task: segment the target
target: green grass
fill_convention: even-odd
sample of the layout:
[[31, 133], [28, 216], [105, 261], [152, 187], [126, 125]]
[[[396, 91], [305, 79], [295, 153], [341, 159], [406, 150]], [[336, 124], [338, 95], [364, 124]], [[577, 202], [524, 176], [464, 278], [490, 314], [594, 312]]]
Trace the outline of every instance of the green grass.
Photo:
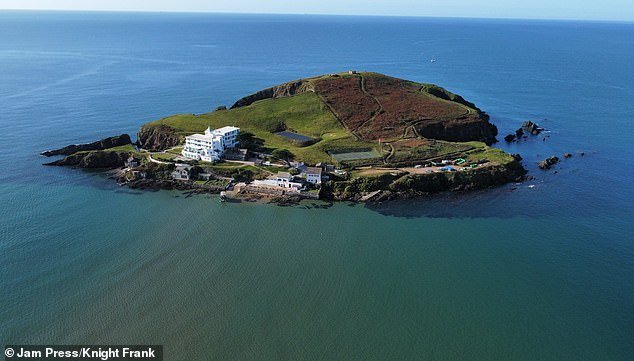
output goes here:
[[120, 151], [137, 152], [137, 151], [134, 146], [135, 145], [130, 144], [126, 144], [128, 145], [125, 145], [109, 148], [106, 150], [113, 151]]
[[[305, 93], [291, 97], [262, 100], [248, 106], [224, 111], [219, 111], [200, 115], [184, 114], [167, 117], [148, 124], [148, 126], [164, 124], [174, 128], [184, 135], [201, 132], [209, 126], [215, 128], [230, 125], [240, 127], [242, 131], [247, 131], [264, 140], [266, 148], [284, 148], [290, 150], [297, 158], [309, 163], [325, 162], [332, 161], [327, 151], [340, 148], [363, 147], [374, 147], [374, 143], [358, 141], [343, 127], [317, 95], [313, 93]], [[278, 136], [272, 133], [279, 130], [280, 122], [284, 123], [287, 129], [310, 137], [321, 139], [321, 141], [306, 147], [298, 146], [286, 138]]]
[[214, 163], [213, 166], [204, 166], [207, 168], [226, 169], [239, 168], [246, 166], [245, 165], [241, 163], [225, 162], [217, 162], [219, 163]]
[[504, 165], [514, 161], [515, 160], [510, 154], [506, 153], [500, 149], [489, 147], [483, 143], [477, 142], [469, 142], [465, 144], [470, 144], [474, 146], [474, 150], [467, 152], [467, 155], [465, 159], [469, 162], [476, 162], [480, 160], [485, 159], [490, 162]]
[[115, 147], [108, 148], [103, 150], [98, 150], [80, 151], [75, 153], [78, 154], [83, 154], [93, 152], [127, 152], [132, 153], [138, 155], [142, 155], [140, 154], [142, 153], [135, 149], [134, 145], [130, 144], [126, 144], [128, 145], [124, 145]]
[[179, 155], [177, 155], [170, 153], [153, 153], [152, 156], [152, 158], [160, 161], [172, 161]]
[[174, 147], [176, 148], [172, 148], [165, 151], [168, 153], [173, 154], [179, 156], [180, 156], [183, 149], [183, 147]]

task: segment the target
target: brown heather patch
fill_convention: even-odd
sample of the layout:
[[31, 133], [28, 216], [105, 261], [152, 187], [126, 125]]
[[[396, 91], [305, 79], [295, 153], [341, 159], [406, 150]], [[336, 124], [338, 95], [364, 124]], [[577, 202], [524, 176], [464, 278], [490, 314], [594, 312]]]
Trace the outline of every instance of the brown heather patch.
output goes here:
[[337, 78], [328, 78], [315, 81], [315, 90], [334, 111], [336, 115], [349, 130], [354, 131], [377, 112], [379, 108], [378, 104], [369, 96], [368, 96], [361, 91], [359, 77], [341, 77]]

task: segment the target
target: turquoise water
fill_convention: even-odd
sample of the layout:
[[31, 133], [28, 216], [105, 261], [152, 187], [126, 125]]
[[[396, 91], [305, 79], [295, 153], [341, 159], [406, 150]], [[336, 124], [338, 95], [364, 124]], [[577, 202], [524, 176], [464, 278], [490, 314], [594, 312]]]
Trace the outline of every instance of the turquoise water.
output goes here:
[[[164, 344], [167, 359], [415, 360], [629, 360], [634, 352], [634, 241], [632, 229], [634, 188], [631, 183], [634, 79], [634, 24], [606, 23], [288, 16], [0, 12], [0, 123], [3, 133], [0, 150], [0, 343], [135, 343]], [[487, 191], [366, 207], [341, 203], [325, 209], [308, 204], [287, 208], [257, 204], [221, 204], [214, 197], [187, 197], [176, 192], [133, 192], [116, 186], [103, 174], [42, 166], [41, 150], [138, 129], [142, 123], [177, 112], [206, 112], [256, 90], [294, 78], [350, 69], [377, 71], [414, 80], [438, 83], [466, 97], [488, 112], [503, 136], [529, 118], [549, 129], [551, 138], [498, 147], [522, 154], [534, 181]], [[535, 161], [565, 152], [576, 153], [556, 168], [557, 174], [536, 170]]]

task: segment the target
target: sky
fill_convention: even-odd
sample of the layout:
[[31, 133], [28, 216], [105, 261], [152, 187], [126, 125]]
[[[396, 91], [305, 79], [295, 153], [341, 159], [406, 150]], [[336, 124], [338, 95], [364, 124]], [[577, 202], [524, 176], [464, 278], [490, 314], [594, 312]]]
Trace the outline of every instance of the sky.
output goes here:
[[627, 21], [634, 21], [634, 0], [303, 0], [117, 0], [0, 0], [0, 9], [35, 9], [80, 10], [137, 11], [219, 12], [244, 13], [322, 14], [355, 15], [420, 16], [458, 17], [553, 19], [612, 20]]

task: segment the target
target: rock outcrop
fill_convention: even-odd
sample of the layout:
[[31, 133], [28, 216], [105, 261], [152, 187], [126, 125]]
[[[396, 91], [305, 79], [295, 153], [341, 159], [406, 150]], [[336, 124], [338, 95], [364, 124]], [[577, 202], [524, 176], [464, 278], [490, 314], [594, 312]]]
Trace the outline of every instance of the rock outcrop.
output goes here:
[[535, 123], [531, 121], [527, 121], [522, 124], [521, 128], [519, 128], [517, 132], [522, 135], [525, 131], [533, 135], [539, 135], [544, 129]]
[[160, 124], [162, 125], [146, 125], [142, 126], [138, 134], [138, 143], [139, 147], [152, 151], [164, 150], [179, 145], [183, 142], [183, 137], [177, 134], [175, 129], [169, 126]]
[[425, 174], [417, 174], [389, 173], [373, 178], [359, 178], [343, 181], [330, 181], [325, 183], [322, 189], [322, 195], [327, 199], [354, 201], [360, 201], [363, 195], [378, 191], [383, 191], [381, 200], [411, 198], [429, 194], [447, 191], [469, 191], [498, 186], [511, 182], [523, 181], [526, 171], [517, 160], [502, 165], [493, 165], [475, 169], [471, 171], [451, 172], [437, 172]]
[[112, 169], [122, 167], [127, 159], [131, 154], [130, 152], [101, 150], [95, 150], [97, 151], [78, 152], [56, 161], [44, 164], [44, 165], [57, 166], [74, 166], [82, 168], [95, 169]]
[[495, 143], [498, 132], [497, 127], [490, 123], [486, 119], [475, 117], [468, 118], [445, 120], [437, 122], [427, 122], [416, 125], [416, 131], [422, 136], [429, 139], [436, 139], [456, 142], [481, 141], [489, 145]]
[[313, 85], [309, 82], [304, 80], [296, 80], [298, 81], [291, 82], [268, 88], [242, 98], [237, 101], [230, 109], [247, 106], [259, 100], [287, 97], [303, 93], [309, 91], [314, 91]]
[[65, 147], [59, 149], [53, 150], [49, 150], [41, 153], [41, 155], [47, 156], [66, 155], [70, 155], [82, 151], [88, 151], [109, 149], [109, 148], [131, 144], [132, 144], [129, 134], [122, 134], [120, 135], [106, 138], [95, 142], [83, 144], [79, 144], [69, 145]]
[[555, 156], [552, 156], [538, 163], [539, 168], [543, 170], [546, 170], [551, 168], [551, 167], [559, 162], [559, 158]]

